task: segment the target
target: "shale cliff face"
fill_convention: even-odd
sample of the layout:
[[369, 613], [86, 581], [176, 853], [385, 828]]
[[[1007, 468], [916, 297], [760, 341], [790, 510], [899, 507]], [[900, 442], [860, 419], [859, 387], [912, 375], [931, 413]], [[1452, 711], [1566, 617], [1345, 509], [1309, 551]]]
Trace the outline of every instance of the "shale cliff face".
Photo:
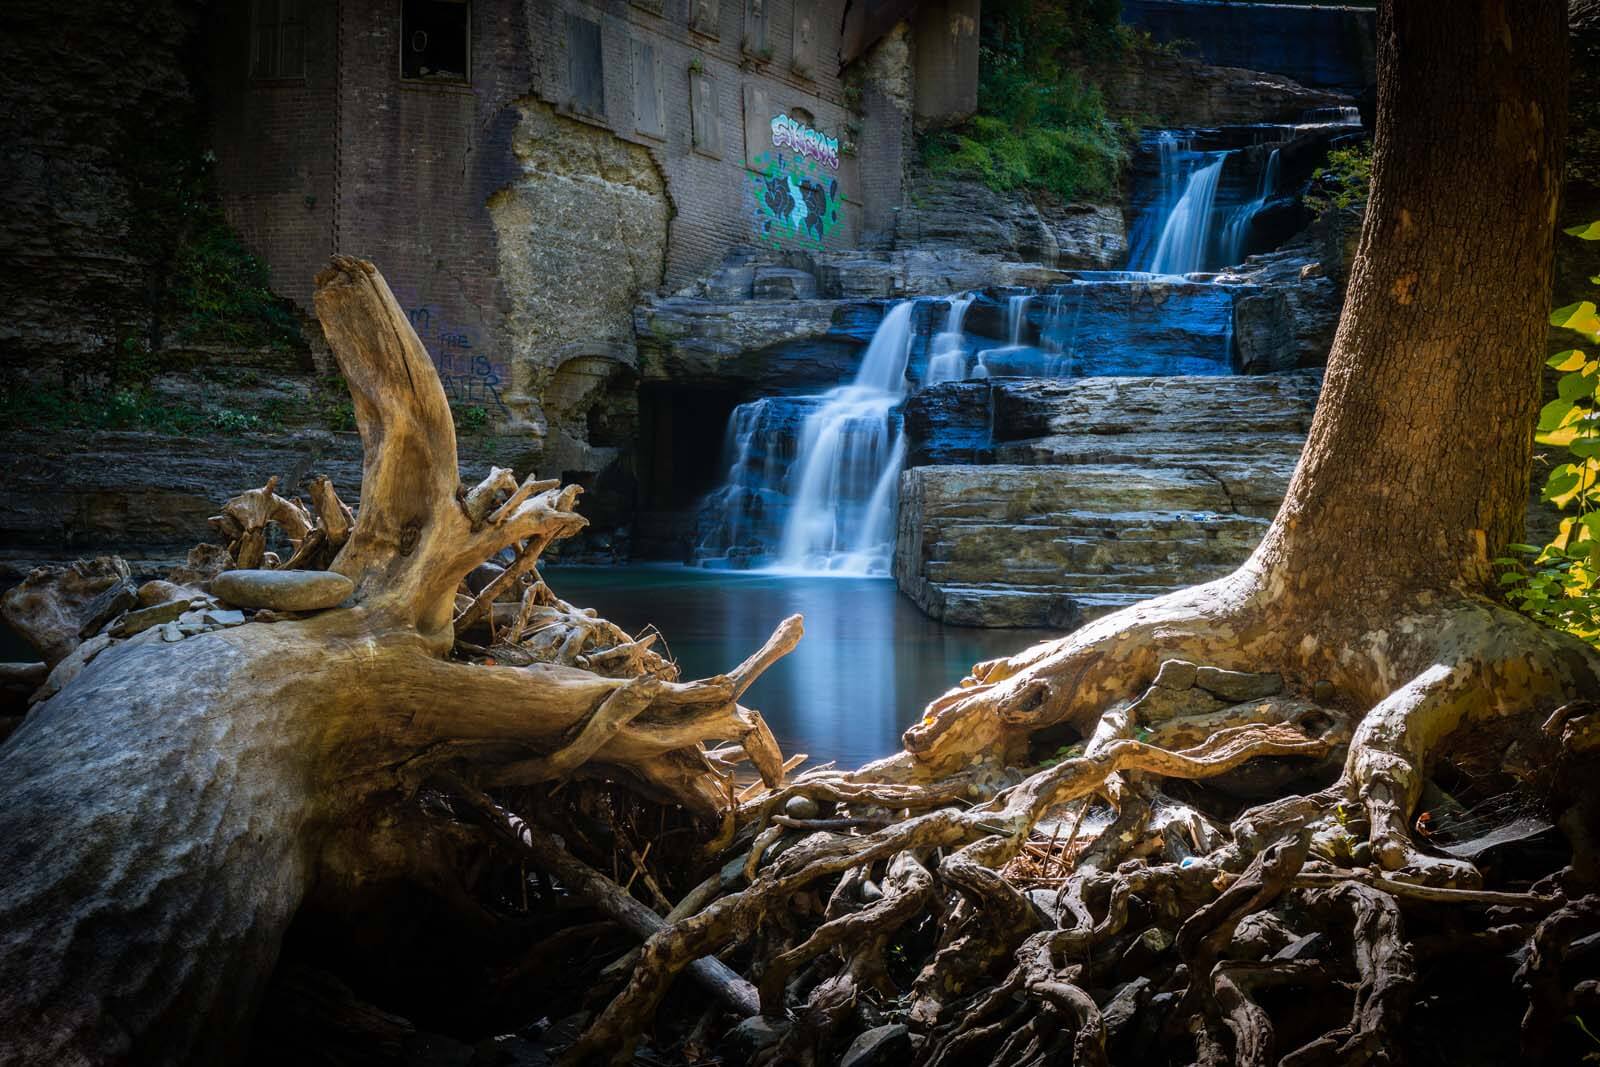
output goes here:
[[170, 193], [182, 148], [194, 141], [195, 106], [184, 59], [203, 7], [202, 0], [90, 0], [67, 13], [57, 4], [17, 2], [0, 7], [0, 124], [7, 150], [0, 157], [0, 186], [7, 190], [0, 240], [7, 252], [0, 263], [0, 360], [8, 372], [49, 367], [55, 360], [74, 365], [103, 352], [125, 337], [144, 342], [157, 332], [163, 268], [177, 235], [163, 227], [160, 201]]

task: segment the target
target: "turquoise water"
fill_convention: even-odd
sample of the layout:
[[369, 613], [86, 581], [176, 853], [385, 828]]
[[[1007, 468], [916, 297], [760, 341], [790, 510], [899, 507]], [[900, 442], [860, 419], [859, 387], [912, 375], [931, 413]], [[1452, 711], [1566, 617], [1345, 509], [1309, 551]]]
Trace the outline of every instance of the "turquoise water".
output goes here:
[[786, 615], [803, 614], [806, 632], [798, 648], [763, 675], [741, 701], [762, 713], [787, 755], [806, 751], [815, 763], [834, 760], [846, 768], [898, 751], [901, 731], [918, 718], [927, 702], [959, 681], [975, 662], [1011, 653], [1050, 635], [1037, 630], [990, 630], [947, 626], [924, 617], [887, 579], [803, 577], [650, 565], [599, 567], [549, 565], [542, 573], [557, 595], [580, 607], [590, 607], [631, 633], [655, 623], [687, 679], [727, 671], [756, 649]]

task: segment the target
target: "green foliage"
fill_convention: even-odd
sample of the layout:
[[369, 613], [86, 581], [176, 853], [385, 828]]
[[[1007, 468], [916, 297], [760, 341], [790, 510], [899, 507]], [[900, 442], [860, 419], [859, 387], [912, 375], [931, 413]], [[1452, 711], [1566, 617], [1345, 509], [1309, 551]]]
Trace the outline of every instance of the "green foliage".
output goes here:
[[1126, 151], [1119, 129], [1107, 116], [1097, 86], [1086, 85], [1062, 65], [1067, 54], [1121, 50], [1128, 46], [1119, 22], [1120, 0], [1090, 0], [1086, 3], [1048, 2], [1013, 2], [984, 5], [977, 116], [959, 128], [933, 133], [923, 142], [923, 158], [931, 173], [974, 177], [999, 192], [1027, 188], [1047, 191], [1063, 199], [1107, 200], [1114, 195]]
[[313, 400], [317, 414], [330, 430], [337, 432], [349, 432], [357, 429], [353, 402], [347, 383], [342, 375], [335, 374], [324, 378], [319, 382]]
[[1305, 204], [1318, 214], [1331, 209], [1342, 209], [1364, 204], [1370, 193], [1372, 158], [1372, 145], [1369, 140], [1353, 146], [1331, 150], [1325, 165], [1314, 170], [1309, 189], [1304, 197]]
[[210, 431], [230, 433], [270, 431], [281, 427], [277, 420], [225, 407], [208, 409], [197, 404], [160, 396], [148, 388], [119, 388], [88, 395], [63, 388], [10, 383], [0, 393], [0, 429], [54, 432], [75, 429], [116, 430], [142, 430], [180, 436]]
[[1044, 768], [1053, 767], [1066, 760], [1081, 757], [1085, 752], [1085, 742], [1078, 742], [1073, 744], [1061, 746], [1050, 756], [1040, 762], [1039, 767]]
[[168, 287], [169, 315], [174, 341], [222, 343], [248, 347], [292, 348], [300, 342], [299, 327], [288, 302], [271, 293], [266, 267], [244, 247], [237, 233], [229, 226], [217, 201], [198, 194], [184, 199], [185, 232], [176, 249]]
[[[1500, 580], [1508, 601], [1524, 613], [1595, 644], [1600, 644], [1600, 495], [1600, 362], [1579, 349], [1568, 349], [1549, 358], [1548, 365], [1560, 373], [1556, 398], [1542, 407], [1534, 440], [1564, 453], [1564, 460], [1551, 469], [1541, 495], [1561, 510], [1574, 512], [1561, 519], [1556, 536], [1546, 546], [1510, 545], [1507, 549], [1512, 555], [1495, 560], [1503, 569]], [[1600, 344], [1600, 316], [1593, 301], [1581, 301], [1553, 311], [1550, 324], [1579, 334], [1591, 343]], [[1585, 240], [1600, 240], [1600, 223], [1570, 228], [1567, 233]]]
[[153, 116], [143, 135], [122, 146], [130, 194], [126, 223], [128, 252], [144, 266], [147, 300], [137, 321], [123, 321], [120, 335], [139, 338], [145, 359], [133, 361], [122, 344], [110, 346], [95, 366], [74, 368], [121, 385], [144, 383], [155, 370], [172, 368], [176, 358], [171, 345], [220, 344], [248, 347], [295, 348], [303, 343], [291, 304], [271, 293], [266, 268], [246, 250], [224, 216], [214, 171], [215, 155], [202, 148], [204, 129], [197, 117]]
[[463, 405], [451, 404], [451, 410], [454, 424], [458, 435], [479, 435], [487, 430], [489, 419], [488, 410], [479, 405]]

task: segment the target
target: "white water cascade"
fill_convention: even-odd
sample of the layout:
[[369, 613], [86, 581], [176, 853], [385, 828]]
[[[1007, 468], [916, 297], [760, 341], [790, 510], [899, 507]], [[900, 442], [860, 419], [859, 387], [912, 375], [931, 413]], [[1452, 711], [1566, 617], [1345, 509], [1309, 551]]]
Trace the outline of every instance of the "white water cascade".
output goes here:
[[856, 575], [887, 574], [892, 552], [895, 491], [905, 450], [903, 434], [891, 426], [890, 413], [906, 396], [905, 370], [912, 340], [913, 300], [894, 305], [878, 327], [854, 381], [825, 393], [819, 406], [806, 417], [799, 434], [795, 463], [789, 474], [790, 506], [778, 552], [777, 567], [786, 571]]
[[977, 378], [991, 377], [992, 371], [988, 364], [990, 357], [997, 354], [1017, 351], [1024, 347], [1022, 343], [1022, 334], [1026, 319], [1027, 308], [1034, 298], [1032, 294], [1014, 294], [1007, 297], [1006, 317], [1008, 340], [1004, 347], [982, 350], [976, 354], [975, 361], [970, 377]]
[[951, 381], [958, 381], [966, 378], [966, 351], [963, 330], [966, 313], [977, 296], [974, 292], [951, 297], [944, 328], [932, 338], [924, 387]]
[[[1189, 175], [1179, 198], [1167, 217], [1154, 253], [1147, 269], [1152, 273], [1164, 275], [1183, 275], [1203, 269], [1210, 230], [1209, 225], [1221, 173], [1229, 152], [1206, 153]], [[1163, 155], [1163, 166], [1167, 166], [1167, 159]]]
[[1243, 261], [1244, 253], [1254, 219], [1275, 193], [1280, 163], [1280, 150], [1273, 147], [1263, 169], [1254, 198], [1233, 211], [1225, 225], [1221, 237], [1222, 258], [1225, 265], [1235, 265]]

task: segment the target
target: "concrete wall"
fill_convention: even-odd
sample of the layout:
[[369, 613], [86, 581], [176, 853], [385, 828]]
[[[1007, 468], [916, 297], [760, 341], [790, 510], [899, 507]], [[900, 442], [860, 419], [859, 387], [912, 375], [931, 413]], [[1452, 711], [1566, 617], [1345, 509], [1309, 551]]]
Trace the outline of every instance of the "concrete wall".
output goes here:
[[1375, 84], [1376, 14], [1371, 8], [1209, 2], [1205, 0], [1123, 0], [1123, 21], [1148, 31], [1159, 41], [1182, 40], [1192, 43], [1206, 63], [1279, 74], [1311, 87], [1358, 93]]
[[916, 98], [915, 114], [919, 125], [947, 125], [969, 117], [976, 111], [979, 67], [979, 27], [981, 0], [934, 0], [918, 7], [914, 23]]

